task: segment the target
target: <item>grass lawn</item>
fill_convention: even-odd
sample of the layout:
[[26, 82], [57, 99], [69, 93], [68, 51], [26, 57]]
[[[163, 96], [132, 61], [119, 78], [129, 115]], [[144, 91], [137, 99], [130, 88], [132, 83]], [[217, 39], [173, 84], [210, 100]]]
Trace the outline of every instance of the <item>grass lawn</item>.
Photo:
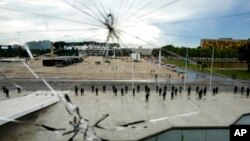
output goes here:
[[[249, 72], [246, 70], [222, 70], [214, 68], [214, 74], [215, 76], [217, 72], [217, 75], [221, 75], [228, 76], [226, 77], [232, 78], [232, 75], [236, 74], [236, 79], [245, 80], [250, 80], [250, 72]], [[176, 66], [181, 68], [185, 68], [185, 61], [183, 60], [167, 60], [166, 63], [176, 65]], [[188, 68], [189, 70], [198, 71], [198, 66], [195, 64], [191, 64], [191, 62], [188, 66]], [[207, 68], [202, 72], [209, 74], [210, 74], [210, 67], [208, 68]]]
[[233, 77], [231, 76], [235, 74], [236, 75], [236, 79], [245, 80], [250, 80], [250, 72], [249, 72], [246, 70], [216, 70], [215, 69], [216, 73], [222, 74], [231, 78]]

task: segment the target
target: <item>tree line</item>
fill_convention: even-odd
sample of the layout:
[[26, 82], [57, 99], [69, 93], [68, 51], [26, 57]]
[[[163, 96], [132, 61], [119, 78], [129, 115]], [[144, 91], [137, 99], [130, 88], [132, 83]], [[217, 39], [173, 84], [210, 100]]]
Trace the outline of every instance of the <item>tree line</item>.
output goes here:
[[[204, 48], [199, 46], [200, 47], [195, 48], [185, 47], [176, 47], [172, 45], [166, 45], [161, 48], [161, 55], [167, 58], [168, 57], [175, 57], [174, 55], [169, 53], [168, 51], [174, 52], [174, 53], [184, 57], [186, 56], [187, 48], [188, 50], [188, 55], [189, 59], [194, 59], [197, 63], [198, 65], [202, 65], [202, 60], [209, 58], [209, 59], [212, 57], [213, 47], [208, 47]], [[248, 65], [248, 71], [250, 71], [250, 43], [246, 43], [248, 44], [245, 44], [236, 48], [236, 47], [229, 48], [229, 47], [222, 48], [218, 48], [214, 47], [214, 58], [216, 58], [218, 60], [222, 60], [226, 59], [231, 60], [245, 61]], [[153, 49], [152, 54], [153, 56], [158, 57], [159, 53], [159, 49]]]
[[[196, 58], [197, 64], [203, 65], [202, 64], [202, 58], [211, 58], [213, 49], [213, 47], [208, 47], [204, 48], [200, 47], [194, 48], [182, 47], [176, 47], [172, 45], [166, 45], [161, 48], [161, 55], [167, 57], [172, 56], [174, 56], [166, 51], [170, 51], [181, 56], [186, 56], [186, 52], [187, 48], [188, 48], [188, 57], [191, 58]], [[243, 45], [236, 48], [237, 47], [232, 47], [218, 48], [214, 47], [214, 57], [221, 60], [226, 58], [229, 59], [236, 59], [240, 61], [245, 61], [248, 65], [248, 71], [250, 71], [250, 43], [248, 43]], [[71, 46], [92, 45], [98, 45], [102, 46], [106, 44], [107, 43], [100, 43], [92, 41], [84, 42], [75, 42], [67, 43], [63, 41], [58, 41], [60, 42], [54, 42], [53, 44], [55, 48], [55, 50], [59, 50], [58, 55], [66, 54], [69, 55], [78, 55], [78, 50], [74, 48], [71, 49], [73, 50], [66, 51], [64, 50], [64, 46]], [[13, 47], [9, 45], [7, 49], [3, 49], [0, 45], [0, 57], [28, 57], [28, 55], [24, 48], [20, 46], [13, 48]], [[31, 49], [32, 53], [38, 55], [49, 53], [51, 51], [48, 49]], [[159, 52], [159, 49], [153, 49], [152, 54], [153, 56], [157, 57]], [[109, 44], [112, 46], [120, 46], [117, 44]], [[129, 51], [127, 50], [122, 51], [126, 53]]]

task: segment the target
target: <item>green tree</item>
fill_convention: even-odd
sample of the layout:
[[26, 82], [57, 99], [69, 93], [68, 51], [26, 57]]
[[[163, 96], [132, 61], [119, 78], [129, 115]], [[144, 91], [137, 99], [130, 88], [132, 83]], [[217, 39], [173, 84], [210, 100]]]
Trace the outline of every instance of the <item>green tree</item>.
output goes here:
[[4, 52], [1, 45], [0, 46], [0, 57], [3, 57]]
[[246, 62], [248, 66], [248, 73], [250, 70], [250, 43], [247, 44], [243, 46], [238, 49], [239, 55], [239, 60], [242, 61], [246, 61]]
[[65, 48], [63, 47], [67, 44], [63, 41], [57, 41], [59, 42], [54, 42], [53, 45], [54, 46], [56, 50], [60, 50]]
[[203, 62], [201, 65], [202, 71], [205, 71], [203, 70], [209, 66], [207, 64]]
[[199, 60], [200, 61], [197, 61], [198, 72], [200, 69], [200, 67], [202, 63], [203, 62]]

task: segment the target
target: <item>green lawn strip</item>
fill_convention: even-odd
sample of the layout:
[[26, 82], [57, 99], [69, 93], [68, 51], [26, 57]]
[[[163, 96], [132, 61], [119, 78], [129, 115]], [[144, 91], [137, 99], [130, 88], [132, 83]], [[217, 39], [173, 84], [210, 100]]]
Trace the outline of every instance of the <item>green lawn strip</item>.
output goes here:
[[[245, 80], [250, 80], [250, 72], [249, 72], [246, 70], [223, 70], [216, 68], [214, 68], [213, 71], [213, 75], [220, 76], [225, 76], [231, 78], [232, 78], [232, 75], [236, 74], [236, 79]], [[166, 62], [167, 64], [171, 64], [184, 69], [185, 67], [185, 61], [183, 60], [167, 60]], [[188, 65], [188, 69], [194, 71], [198, 72], [198, 66], [195, 64], [193, 64], [189, 63]], [[210, 74], [210, 67], [209, 67], [205, 69], [204, 69], [203, 73]]]
[[250, 72], [249, 72], [246, 70], [221, 70], [217, 69], [215, 70], [216, 72], [231, 78], [233, 76], [231, 75], [236, 75], [236, 79], [245, 80], [250, 80]]

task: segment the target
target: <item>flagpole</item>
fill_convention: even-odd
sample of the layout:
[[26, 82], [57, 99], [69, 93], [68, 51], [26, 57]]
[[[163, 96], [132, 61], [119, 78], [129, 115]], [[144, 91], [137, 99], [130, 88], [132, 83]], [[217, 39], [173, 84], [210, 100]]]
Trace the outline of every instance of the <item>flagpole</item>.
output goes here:
[[[161, 70], [160, 71], [161, 65], [161, 47], [159, 50], [159, 59], [158, 57], [159, 61], [158, 59], [159, 65], [159, 74], [157, 78], [157, 85], [159, 88], [160, 83], [159, 85], [160, 82]], [[159, 80], [159, 81], [158, 82], [158, 80]]]
[[[134, 75], [134, 60], [131, 55], [132, 61], [132, 90], [133, 92], [134, 84], [134, 77], [133, 79]], [[133, 54], [134, 50], [132, 47], [132, 52]]]
[[210, 85], [209, 90], [211, 93], [212, 85], [211, 87], [212, 83], [212, 77], [213, 69], [214, 55], [214, 48], [213, 46], [212, 55], [212, 60], [211, 64], [210, 77], [210, 82], [209, 87]]
[[184, 80], [184, 93], [186, 90], [186, 79], [187, 75], [186, 77], [187, 73], [187, 69], [188, 57], [188, 48], [186, 48], [186, 53], [185, 66]]
[[158, 59], [159, 65], [159, 69], [161, 66], [161, 47], [159, 50], [159, 59], [158, 57], [159, 61]]

